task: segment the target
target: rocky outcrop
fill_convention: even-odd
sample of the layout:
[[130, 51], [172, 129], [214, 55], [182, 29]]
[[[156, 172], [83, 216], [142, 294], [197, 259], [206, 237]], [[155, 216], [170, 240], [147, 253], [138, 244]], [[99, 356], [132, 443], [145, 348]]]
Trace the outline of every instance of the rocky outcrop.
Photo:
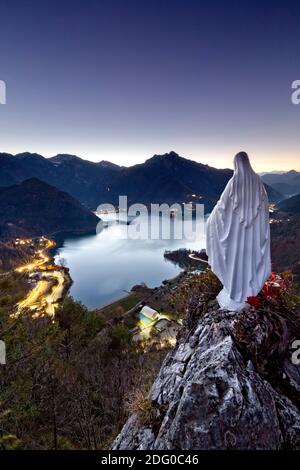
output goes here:
[[[275, 376], [287, 377], [288, 372], [293, 379], [288, 381], [293, 389], [290, 393], [285, 392], [263, 372], [258, 370], [257, 364], [240, 345], [237, 337], [242, 317], [235, 313], [217, 310], [215, 306], [200, 318], [194, 331], [180, 337], [175, 348], [169, 353], [151, 390], [149, 398], [156, 416], [152, 423], [144, 424], [137, 414], [130, 417], [113, 445], [113, 449], [163, 450], [190, 449], [300, 449], [300, 414], [294, 392], [299, 391], [300, 375], [297, 366], [290, 364], [286, 356], [281, 370], [279, 364]], [[270, 329], [258, 328], [257, 343], [257, 352], [264, 339], [264, 334], [268, 334]]]

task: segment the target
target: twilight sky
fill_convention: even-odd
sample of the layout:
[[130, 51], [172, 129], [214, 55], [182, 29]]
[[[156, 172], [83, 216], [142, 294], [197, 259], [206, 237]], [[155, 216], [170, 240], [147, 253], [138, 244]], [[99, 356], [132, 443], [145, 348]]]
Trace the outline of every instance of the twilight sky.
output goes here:
[[37, 152], [49, 157], [59, 153], [71, 153], [95, 161], [106, 159], [125, 166], [141, 162], [155, 154], [174, 150], [183, 156], [218, 167], [232, 167], [232, 156], [240, 150], [247, 150], [257, 171], [300, 169], [300, 106], [291, 104], [291, 83], [300, 77], [300, 0], [202, 0], [0, 0], [0, 79], [7, 83], [7, 105], [0, 105], [0, 151], [15, 153], [25, 151]]

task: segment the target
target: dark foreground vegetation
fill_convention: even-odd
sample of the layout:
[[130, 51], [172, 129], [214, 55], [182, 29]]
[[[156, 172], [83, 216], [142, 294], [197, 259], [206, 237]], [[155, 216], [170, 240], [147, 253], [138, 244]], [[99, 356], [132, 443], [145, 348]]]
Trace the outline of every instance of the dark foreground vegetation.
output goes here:
[[[55, 320], [48, 317], [32, 318], [32, 312], [26, 312], [17, 318], [11, 317], [15, 304], [27, 294], [28, 284], [20, 274], [14, 273], [0, 278], [0, 339], [6, 342], [7, 354], [6, 365], [1, 365], [0, 386], [0, 449], [108, 449], [130, 414], [137, 413], [141, 423], [157, 427], [157, 411], [149, 399], [149, 391], [158, 373], [168, 349], [155, 348], [144, 350], [132, 342], [130, 330], [124, 323], [111, 321], [110, 315], [101, 312], [90, 312], [81, 304], [68, 297], [57, 311]], [[289, 381], [282, 376], [282, 363], [287, 357], [291, 343], [300, 332], [299, 297], [290, 275], [284, 275], [279, 292], [269, 287], [257, 298], [251, 298], [252, 306], [235, 324], [234, 337], [240, 352], [250, 359], [259, 373], [269, 381], [276, 390], [282, 390], [299, 407], [298, 399], [289, 385]], [[173, 315], [183, 320], [183, 325], [179, 334], [179, 342], [189, 342], [200, 320], [210, 310], [215, 308], [215, 298], [221, 287], [216, 277], [208, 270], [201, 275], [183, 275], [171, 286], [164, 284], [159, 291], [154, 289], [151, 298], [164, 299], [164, 305], [169, 305]]]
[[1, 365], [0, 386], [0, 449], [102, 449], [107, 447], [125, 422], [132, 394], [139, 390], [149, 389], [159, 369], [166, 352], [165, 350], [143, 351], [133, 344], [129, 330], [123, 324], [109, 325], [99, 313], [88, 312], [85, 307], [71, 298], [67, 298], [57, 312], [55, 320], [47, 317], [32, 318], [32, 314], [28, 312], [16, 319], [9, 316], [16, 302], [21, 299], [26, 291], [26, 283], [20, 275], [12, 275], [0, 280], [1, 311], [0, 324], [0, 339], [6, 342], [7, 356], [6, 365]]
[[[192, 272], [198, 265], [185, 250], [168, 253], [168, 259], [180, 263], [185, 270], [172, 280], [165, 280], [160, 287], [150, 289], [143, 285], [135, 287], [130, 296], [117, 303], [96, 312], [91, 312], [68, 296], [58, 310], [54, 320], [46, 316], [34, 318], [29, 310], [17, 318], [11, 316], [18, 301], [24, 298], [29, 289], [28, 281], [20, 274], [6, 271], [32, 256], [31, 248], [17, 248], [5, 243], [0, 246], [3, 255], [0, 276], [0, 340], [5, 341], [7, 353], [6, 365], [0, 365], [0, 449], [108, 449], [121, 429], [129, 414], [136, 413], [142, 425], [152, 426], [156, 431], [161, 424], [161, 417], [157, 419], [157, 411], [149, 397], [149, 390], [157, 375], [168, 350], [156, 348], [144, 349], [133, 343], [130, 331], [132, 325], [123, 320], [127, 311], [142, 300], [159, 311], [166, 312], [174, 318], [183, 320], [183, 325], [179, 333], [178, 342], [191, 343], [195, 330], [206, 314], [216, 309], [215, 298], [221, 287], [216, 277], [208, 270], [201, 275]], [[239, 317], [232, 332], [232, 338], [245, 361], [250, 360], [258, 374], [280, 393], [285, 394], [299, 410], [299, 396], [291, 385], [296, 380], [294, 371], [289, 362], [291, 343], [300, 336], [299, 291], [297, 285], [300, 273], [299, 218], [288, 214], [275, 213], [272, 225], [272, 258], [274, 271], [280, 272], [292, 268], [293, 275], [285, 274], [280, 280], [281, 290], [266, 289], [260, 296], [251, 299], [251, 308]]]
[[273, 214], [273, 218], [274, 223], [271, 224], [271, 246], [273, 269], [278, 272], [287, 271], [292, 271], [295, 277], [295, 281], [300, 285], [300, 216], [296, 214], [291, 214], [280, 212]]

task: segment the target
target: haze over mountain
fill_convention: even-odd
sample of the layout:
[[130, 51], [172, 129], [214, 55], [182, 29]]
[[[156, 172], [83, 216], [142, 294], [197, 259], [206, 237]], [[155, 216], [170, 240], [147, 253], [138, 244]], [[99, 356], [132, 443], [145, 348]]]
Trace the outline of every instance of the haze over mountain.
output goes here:
[[267, 173], [262, 176], [262, 180], [267, 184], [271, 186], [286, 197], [290, 197], [299, 193], [300, 193], [300, 173], [294, 170], [289, 171], [281, 173]]
[[299, 194], [280, 202], [275, 206], [278, 210], [292, 214], [300, 214], [300, 194]]
[[[127, 195], [129, 204], [138, 202], [147, 204], [151, 203], [199, 202], [204, 203], [207, 211], [211, 210], [219, 198], [225, 186], [232, 175], [232, 169], [218, 169], [181, 157], [173, 151], [164, 155], [155, 155], [142, 164], [126, 168], [104, 161], [97, 163], [90, 162], [73, 155], [60, 154], [54, 157], [47, 159], [37, 154], [24, 153], [13, 156], [5, 153], [0, 154], [0, 186], [6, 186], [21, 182], [32, 177], [38, 178], [70, 194], [91, 209], [95, 210], [100, 203], [107, 202], [117, 204], [119, 195]], [[272, 188], [266, 186], [270, 201], [277, 202], [284, 197]]]
[[89, 211], [70, 195], [55, 188], [42, 181], [35, 178], [31, 178], [21, 183], [8, 187], [0, 188], [0, 239], [15, 237], [30, 237], [44, 235], [50, 235], [63, 232], [82, 233], [86, 233], [94, 231], [99, 220], [94, 214]]

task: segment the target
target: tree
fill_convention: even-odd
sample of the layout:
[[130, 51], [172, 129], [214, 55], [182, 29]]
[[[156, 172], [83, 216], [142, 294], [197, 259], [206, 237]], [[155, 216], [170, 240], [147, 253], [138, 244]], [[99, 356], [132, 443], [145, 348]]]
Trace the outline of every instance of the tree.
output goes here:
[[57, 265], [60, 266], [60, 267], [65, 269], [67, 266], [67, 260], [65, 258], [61, 257], [59, 257], [57, 261]]

